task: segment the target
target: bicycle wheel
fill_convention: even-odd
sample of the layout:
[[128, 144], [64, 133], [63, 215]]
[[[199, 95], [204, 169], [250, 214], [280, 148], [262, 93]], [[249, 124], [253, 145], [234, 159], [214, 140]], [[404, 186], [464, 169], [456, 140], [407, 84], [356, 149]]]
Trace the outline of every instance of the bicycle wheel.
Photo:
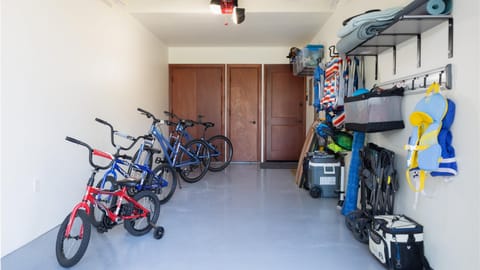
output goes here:
[[210, 152], [207, 143], [201, 140], [195, 139], [185, 144], [185, 149], [200, 160], [195, 160], [195, 158], [190, 156], [182, 150], [180, 154], [179, 163], [191, 163], [181, 167], [179, 172], [182, 179], [189, 183], [193, 183], [198, 181], [207, 173], [210, 162]]
[[72, 224], [70, 234], [66, 236], [67, 225], [68, 225], [71, 213], [67, 216], [61, 225], [58, 232], [56, 242], [56, 257], [59, 264], [64, 267], [70, 267], [78, 263], [85, 253], [90, 240], [91, 228], [87, 215], [84, 210], [78, 210]]
[[220, 171], [226, 168], [230, 163], [233, 157], [233, 147], [231, 141], [226, 137], [222, 135], [217, 135], [212, 137], [207, 141], [210, 146], [210, 164], [208, 169], [211, 171]]
[[[137, 193], [133, 198], [140, 204], [150, 212], [146, 217], [142, 218], [133, 219], [129, 219], [124, 221], [124, 228], [131, 234], [135, 236], [140, 236], [145, 234], [149, 232], [152, 228], [152, 224], [156, 223], [159, 217], [160, 213], [160, 203], [158, 198], [153, 192], [149, 191], [142, 191]], [[140, 209], [136, 207], [131, 203], [127, 204], [132, 207], [132, 214], [141, 214]]]
[[170, 200], [174, 193], [177, 185], [177, 176], [175, 172], [172, 167], [167, 164], [161, 164], [155, 168], [152, 173], [149, 177], [147, 181], [147, 185], [149, 185], [156, 190], [157, 195], [159, 198], [160, 204], [163, 204]]
[[[103, 220], [106, 213], [98, 206], [90, 205], [90, 217], [91, 217], [90, 221], [93, 226], [97, 228], [103, 224]], [[102, 181], [97, 183], [96, 187], [101, 189], [110, 191], [114, 191], [118, 189], [115, 178], [109, 174], [102, 185]], [[96, 198], [98, 202], [96, 203], [102, 203], [108, 208], [116, 204], [116, 196], [109, 195], [103, 194], [98, 194]], [[101, 230], [98, 232], [102, 232]]]

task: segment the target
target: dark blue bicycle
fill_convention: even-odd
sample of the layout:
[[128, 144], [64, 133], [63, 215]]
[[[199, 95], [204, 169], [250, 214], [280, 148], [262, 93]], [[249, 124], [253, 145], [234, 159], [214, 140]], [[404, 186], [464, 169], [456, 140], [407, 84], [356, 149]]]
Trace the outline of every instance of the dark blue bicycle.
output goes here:
[[[211, 171], [221, 171], [227, 167], [232, 160], [233, 156], [233, 146], [229, 138], [223, 135], [219, 134], [206, 139], [206, 133], [208, 128], [214, 127], [215, 124], [212, 122], [202, 122], [203, 115], [198, 115], [198, 121], [182, 119], [177, 115], [172, 112], [164, 111], [165, 114], [171, 118], [176, 119], [180, 121], [189, 121], [196, 125], [203, 125], [203, 130], [202, 135], [199, 139], [207, 143], [208, 148], [210, 152], [210, 164], [208, 169]], [[189, 141], [194, 139], [188, 131], [187, 128], [181, 130], [186, 141]]]
[[[193, 126], [193, 123], [189, 121], [179, 121], [177, 124], [170, 121], [157, 119], [153, 114], [145, 110], [138, 108], [137, 110], [148, 118], [153, 120], [149, 130], [148, 135], [154, 136], [161, 148], [164, 156], [161, 158], [156, 158], [155, 162], [161, 162], [169, 165], [177, 170], [183, 180], [189, 183], [193, 183], [199, 181], [207, 173], [210, 162], [210, 152], [207, 143], [201, 140], [192, 140], [182, 144], [183, 135], [182, 130], [190, 126]], [[167, 138], [163, 135], [162, 130], [156, 125], [176, 125], [175, 131], [170, 134], [169, 138]], [[155, 153], [160, 151], [153, 149], [147, 149], [146, 152], [151, 152], [146, 154], [146, 156], [151, 156]]]

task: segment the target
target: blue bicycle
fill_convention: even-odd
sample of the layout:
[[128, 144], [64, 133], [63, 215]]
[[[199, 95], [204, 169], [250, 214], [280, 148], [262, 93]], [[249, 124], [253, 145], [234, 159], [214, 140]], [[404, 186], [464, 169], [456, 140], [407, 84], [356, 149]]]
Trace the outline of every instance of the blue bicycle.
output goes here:
[[[145, 150], [156, 151], [152, 148], [154, 139], [151, 135], [140, 136], [136, 138], [132, 136], [116, 131], [111, 124], [104, 120], [96, 118], [96, 121], [109, 127], [111, 135], [111, 144], [118, 150], [130, 150], [137, 141], [141, 141], [139, 148], [133, 157], [124, 154], [116, 156], [112, 163], [96, 186], [101, 189], [106, 190], [117, 190], [117, 184], [118, 174], [131, 182], [127, 190], [129, 196], [133, 196], [143, 190], [149, 190], [155, 192], [161, 204], [163, 204], [170, 200], [174, 193], [177, 185], [177, 177], [173, 168], [167, 164], [160, 164], [152, 169], [149, 157], [145, 158], [138, 154]], [[100, 231], [108, 230], [110, 226], [103, 212], [94, 208], [94, 219], [91, 223]], [[121, 137], [132, 142], [128, 147], [122, 147], [115, 142], [115, 136]], [[115, 204], [111, 196], [99, 195], [98, 199], [109, 205]]]
[[[172, 112], [164, 111], [165, 114], [171, 118], [174, 118], [180, 121], [191, 121], [194, 125], [203, 125], [203, 130], [202, 135], [199, 139], [207, 143], [208, 148], [210, 152], [210, 157], [211, 161], [208, 169], [215, 172], [220, 171], [224, 169], [229, 165], [232, 160], [233, 156], [233, 146], [229, 138], [221, 134], [213, 136], [206, 140], [206, 133], [208, 128], [214, 127], [215, 124], [212, 122], [202, 122], [203, 115], [198, 115], [198, 121], [190, 120], [183, 119], [178, 116]], [[180, 131], [183, 132], [183, 137], [188, 141], [195, 139], [191, 135], [187, 130], [187, 128], [185, 128]]]
[[[179, 121], [177, 124], [170, 121], [157, 119], [153, 114], [140, 108], [136, 108], [139, 112], [147, 117], [152, 119], [152, 123], [149, 130], [148, 135], [154, 136], [157, 140], [161, 148], [164, 155], [163, 158], [158, 158], [154, 161], [163, 163], [169, 165], [177, 170], [183, 180], [189, 183], [193, 183], [199, 181], [207, 173], [210, 162], [210, 152], [207, 143], [201, 140], [192, 140], [182, 144], [183, 135], [182, 130], [194, 124], [190, 121]], [[176, 125], [175, 131], [171, 133], [168, 139], [163, 135], [161, 129], [156, 125]], [[160, 151], [153, 149], [147, 149], [146, 152], [150, 152], [147, 156]]]

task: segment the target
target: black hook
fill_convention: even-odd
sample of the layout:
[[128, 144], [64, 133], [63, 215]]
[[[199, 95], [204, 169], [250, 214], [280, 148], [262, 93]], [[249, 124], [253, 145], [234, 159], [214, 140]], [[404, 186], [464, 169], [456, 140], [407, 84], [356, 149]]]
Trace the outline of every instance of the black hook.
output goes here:
[[427, 88], [427, 77], [430, 75], [426, 74], [424, 77], [424, 79], [423, 88]]

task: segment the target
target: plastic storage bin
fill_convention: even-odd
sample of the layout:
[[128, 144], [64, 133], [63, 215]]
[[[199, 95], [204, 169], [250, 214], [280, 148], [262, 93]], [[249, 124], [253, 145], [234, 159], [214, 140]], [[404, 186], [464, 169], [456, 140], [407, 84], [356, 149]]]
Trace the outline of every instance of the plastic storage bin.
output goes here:
[[293, 64], [293, 71], [294, 75], [301, 76], [312, 76], [315, 68], [322, 59], [323, 57], [323, 45], [309, 44], [299, 52], [295, 59], [295, 61]]
[[317, 64], [322, 61], [323, 55], [323, 45], [319, 45], [309, 44], [302, 51], [303, 57], [303, 61], [305, 66], [309, 66], [316, 67]]
[[341, 172], [342, 169], [341, 162], [332, 155], [319, 155], [315, 154], [310, 158], [309, 162], [308, 179], [310, 194], [313, 198], [323, 197], [324, 198], [337, 198], [339, 195]]

